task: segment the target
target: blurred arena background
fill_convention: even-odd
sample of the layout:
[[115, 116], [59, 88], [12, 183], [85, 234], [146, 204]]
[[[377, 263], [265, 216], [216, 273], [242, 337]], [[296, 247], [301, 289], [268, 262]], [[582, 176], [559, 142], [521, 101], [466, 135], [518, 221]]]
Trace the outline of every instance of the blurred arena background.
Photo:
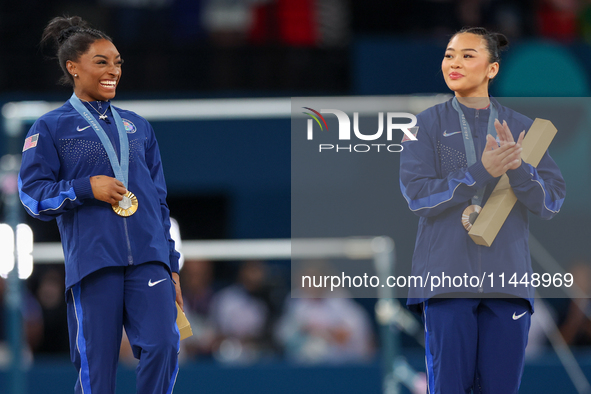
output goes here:
[[[52, 17], [64, 14], [81, 16], [110, 35], [125, 61], [115, 103], [122, 100], [211, 100], [236, 99], [239, 107], [267, 97], [257, 108], [264, 108], [274, 101], [287, 103], [283, 115], [224, 117], [152, 121], [159, 140], [169, 192], [168, 203], [184, 241], [289, 239], [290, 235], [290, 96], [309, 96], [434, 95], [448, 92], [439, 67], [449, 35], [463, 26], [481, 25], [506, 34], [511, 42], [491, 94], [506, 97], [589, 97], [591, 70], [591, 3], [583, 0], [86, 0], [77, 1], [7, 0], [0, 2], [0, 104], [28, 101], [65, 102], [71, 90], [56, 84], [61, 72], [49, 52], [38, 46], [43, 28]], [[392, 325], [384, 335], [375, 313], [376, 299], [320, 300], [318, 305], [298, 305], [290, 296], [290, 268], [289, 259], [198, 259], [187, 257], [181, 273], [186, 308], [197, 335], [183, 343], [182, 364], [175, 393], [384, 393], [382, 363], [387, 336], [399, 333], [400, 325]], [[536, 310], [539, 327], [531, 331], [529, 354], [520, 393], [589, 392], [583, 377], [591, 378], [591, 325], [588, 299], [591, 289], [589, 236], [591, 176], [591, 135], [585, 127], [589, 118], [572, 116], [573, 125], [560, 130], [550, 150], [563, 171], [569, 192], [562, 212], [549, 223], [532, 218], [532, 232], [554, 260], [573, 271], [586, 298], [545, 300]], [[26, 379], [23, 393], [71, 393], [77, 375], [69, 360], [63, 262], [36, 263], [22, 290], [23, 361]], [[390, 230], [352, 236], [389, 236], [396, 242], [396, 257], [402, 274], [409, 268], [418, 219], [408, 211], [401, 195], [397, 195], [388, 214], [396, 218]], [[6, 281], [0, 277], [0, 393], [8, 393], [12, 376], [9, 346]], [[410, 329], [400, 335], [400, 351], [417, 371], [424, 371], [423, 348]], [[60, 242], [56, 224], [32, 220], [22, 210], [21, 217], [33, 230], [35, 243]], [[122, 347], [118, 392], [134, 392], [134, 361], [126, 347]], [[550, 342], [566, 343], [584, 375], [572, 378], [563, 365], [565, 352], [557, 354]], [[10, 152], [5, 122], [0, 127], [0, 157]], [[8, 221], [6, 192], [0, 200], [0, 222]], [[297, 308], [308, 308], [309, 314], [296, 314]], [[414, 393], [422, 392], [417, 382]]]

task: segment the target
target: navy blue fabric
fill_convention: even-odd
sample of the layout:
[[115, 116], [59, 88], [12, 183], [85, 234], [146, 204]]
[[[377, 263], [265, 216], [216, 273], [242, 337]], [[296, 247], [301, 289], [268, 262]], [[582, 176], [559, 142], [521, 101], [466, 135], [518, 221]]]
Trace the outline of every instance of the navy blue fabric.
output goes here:
[[[130, 153], [128, 190], [136, 195], [139, 203], [137, 213], [127, 218], [117, 216], [108, 203], [94, 199], [89, 178], [96, 175], [114, 176], [106, 151], [92, 127], [67, 101], [63, 106], [40, 117], [29, 130], [28, 136], [38, 135], [37, 145], [24, 151], [19, 178], [19, 190], [21, 201], [30, 215], [41, 220], [57, 219], [64, 251], [66, 272], [66, 287], [69, 288], [89, 274], [101, 268], [116, 265], [134, 265], [152, 261], [160, 261], [165, 264], [174, 272], [178, 272], [178, 253], [170, 236], [170, 224], [169, 211], [166, 201], [166, 187], [159, 149], [152, 127], [145, 119], [130, 111], [117, 108], [126, 125]], [[110, 124], [98, 119], [96, 111], [90, 110], [104, 128], [119, 157], [120, 149], [115, 123], [110, 110], [106, 112]], [[102, 103], [102, 113], [108, 103]]]
[[[516, 287], [506, 285], [515, 273], [518, 283], [525, 273], [530, 277], [532, 271], [528, 242], [529, 232], [528, 211], [546, 219], [552, 218], [559, 210], [566, 194], [564, 180], [556, 164], [546, 151], [536, 169], [523, 161], [521, 167], [507, 172], [511, 186], [518, 200], [490, 248], [473, 243], [461, 221], [463, 211], [471, 204], [471, 199], [480, 188], [485, 188], [483, 200], [484, 205], [500, 178], [493, 178], [482, 165], [481, 157], [485, 147], [488, 122], [490, 110], [461, 107], [470, 126], [478, 160], [475, 164], [468, 167], [458, 115], [450, 100], [426, 110], [417, 115], [417, 141], [404, 141], [401, 154], [400, 183], [401, 190], [411, 210], [420, 217], [412, 265], [412, 275], [420, 276], [428, 282], [432, 276], [462, 276], [484, 278], [483, 287], [458, 287], [447, 285], [431, 289], [429, 281], [424, 287], [416, 286], [409, 290], [408, 305], [416, 305], [436, 295], [457, 292], [505, 293], [530, 300], [533, 308], [533, 287], [520, 284]], [[507, 122], [515, 140], [523, 130], [529, 130], [533, 120], [499, 104], [495, 99], [490, 98], [498, 110], [498, 120]], [[505, 288], [501, 287], [499, 275], [505, 273]], [[492, 286], [489, 276], [492, 272], [494, 280]]]
[[[172, 393], [178, 370], [178, 353], [180, 346], [180, 336], [176, 324], [175, 289], [168, 270], [162, 263], [147, 263], [136, 266], [103, 268], [87, 276], [68, 290], [67, 297], [71, 358], [79, 373], [75, 388], [75, 393], [111, 394], [115, 392], [116, 373], [123, 328], [124, 326], [135, 357], [139, 359], [137, 370], [137, 392], [149, 394], [168, 394]], [[151, 287], [149, 283], [157, 283]]]
[[531, 320], [531, 311], [528, 301], [521, 299], [432, 298], [423, 304], [423, 321], [425, 325], [426, 357], [429, 390], [429, 394], [458, 394], [463, 393], [486, 394], [509, 394], [518, 393], [524, 366], [524, 356]]

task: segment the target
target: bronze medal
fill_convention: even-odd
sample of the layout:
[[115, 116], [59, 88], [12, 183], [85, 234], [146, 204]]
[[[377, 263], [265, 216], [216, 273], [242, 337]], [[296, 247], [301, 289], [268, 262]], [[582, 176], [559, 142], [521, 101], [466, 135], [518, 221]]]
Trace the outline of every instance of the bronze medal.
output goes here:
[[127, 217], [133, 215], [137, 211], [138, 205], [138, 199], [134, 194], [129, 191], [127, 191], [122, 200], [112, 205], [112, 207], [116, 214], [123, 217]]
[[462, 216], [462, 223], [465, 229], [468, 231], [471, 229], [478, 216], [478, 215], [482, 208], [478, 205], [470, 205], [463, 211]]

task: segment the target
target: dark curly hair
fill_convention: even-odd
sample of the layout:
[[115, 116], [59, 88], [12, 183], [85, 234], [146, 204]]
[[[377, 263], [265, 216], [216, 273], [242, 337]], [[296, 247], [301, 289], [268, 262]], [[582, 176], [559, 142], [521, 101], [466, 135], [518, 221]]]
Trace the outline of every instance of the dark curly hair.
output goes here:
[[64, 75], [60, 78], [59, 82], [65, 85], [74, 86], [74, 77], [67, 71], [66, 63], [68, 60], [77, 61], [89, 48], [94, 42], [101, 39], [105, 39], [113, 42], [111, 38], [101, 31], [90, 27], [88, 23], [78, 16], [65, 16], [52, 19], [44, 29], [41, 41], [42, 46], [53, 42], [57, 48], [56, 56]]

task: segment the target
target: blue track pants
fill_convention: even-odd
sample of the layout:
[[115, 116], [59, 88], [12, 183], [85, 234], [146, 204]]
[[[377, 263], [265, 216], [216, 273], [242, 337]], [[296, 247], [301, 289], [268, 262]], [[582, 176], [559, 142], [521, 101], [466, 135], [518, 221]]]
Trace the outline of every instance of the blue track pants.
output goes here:
[[78, 379], [75, 386], [75, 394], [115, 394], [116, 372], [122, 335], [122, 328], [125, 327], [134, 355], [139, 361], [137, 369], [137, 394], [172, 394], [178, 370], [179, 333], [176, 324], [175, 289], [169, 271], [165, 265], [156, 262], [124, 267], [107, 267], [88, 275], [67, 291], [68, 318], [71, 358], [78, 372]]
[[425, 326], [426, 360], [429, 394], [517, 394], [524, 366], [524, 356], [530, 324], [531, 315], [529, 302], [523, 299], [495, 298], [472, 299], [468, 298], [433, 298], [423, 303], [423, 319]]

